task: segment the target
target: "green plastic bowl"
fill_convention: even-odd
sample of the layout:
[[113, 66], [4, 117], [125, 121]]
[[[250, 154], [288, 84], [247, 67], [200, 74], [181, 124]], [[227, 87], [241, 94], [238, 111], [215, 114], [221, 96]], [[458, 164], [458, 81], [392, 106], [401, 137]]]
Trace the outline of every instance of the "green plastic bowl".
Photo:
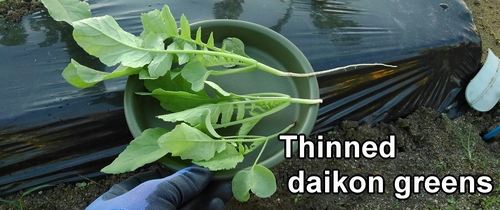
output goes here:
[[[202, 39], [205, 43], [209, 36], [210, 32], [214, 33], [215, 44], [220, 44], [226, 37], [236, 37], [242, 40], [245, 45], [245, 53], [260, 62], [281, 70], [300, 73], [307, 72], [313, 72], [311, 65], [301, 51], [291, 42], [281, 35], [265, 27], [253, 23], [236, 20], [209, 20], [191, 24], [192, 35], [200, 26], [202, 30]], [[297, 98], [318, 99], [320, 94], [316, 77], [301, 78], [279, 77], [258, 70], [253, 72], [222, 76], [212, 76], [208, 79], [215, 82], [227, 91], [239, 94], [266, 92], [275, 92], [284, 93]], [[136, 95], [136, 92], [146, 91], [141, 80], [136, 76], [130, 76], [126, 84], [124, 99], [124, 107], [126, 119], [130, 130], [134, 137], [140, 136], [143, 130], [155, 127], [173, 128], [175, 124], [163, 122], [155, 117], [169, 112], [161, 108], [158, 101], [152, 97]], [[250, 134], [259, 135], [269, 135], [280, 131], [293, 122], [298, 122], [288, 133], [309, 135], [316, 121], [319, 105], [292, 105], [287, 108], [263, 119], [253, 128]], [[284, 143], [276, 138], [269, 141], [259, 161], [263, 165], [270, 168], [284, 161]], [[214, 172], [214, 178], [220, 180], [230, 179], [240, 170], [251, 166], [259, 152], [259, 148], [245, 156], [245, 160], [237, 165], [235, 169], [219, 171]], [[191, 165], [190, 161], [167, 155], [158, 161], [169, 169], [176, 171]], [[298, 148], [296, 142], [293, 147], [294, 151]]]

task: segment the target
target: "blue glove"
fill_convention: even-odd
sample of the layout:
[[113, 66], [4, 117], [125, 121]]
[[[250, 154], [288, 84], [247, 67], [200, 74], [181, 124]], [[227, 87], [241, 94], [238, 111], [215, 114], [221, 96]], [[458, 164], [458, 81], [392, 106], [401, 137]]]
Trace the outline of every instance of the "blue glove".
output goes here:
[[149, 209], [154, 210], [181, 209], [223, 209], [226, 203], [232, 198], [231, 187], [229, 182], [213, 182], [209, 184], [212, 174], [210, 170], [200, 167], [188, 167], [164, 178], [166, 172], [162, 169], [133, 176], [123, 182], [113, 185], [110, 190], [105, 193], [98, 198], [85, 209], [90, 210], [105, 210], [109, 209], [126, 210], [136, 210]]

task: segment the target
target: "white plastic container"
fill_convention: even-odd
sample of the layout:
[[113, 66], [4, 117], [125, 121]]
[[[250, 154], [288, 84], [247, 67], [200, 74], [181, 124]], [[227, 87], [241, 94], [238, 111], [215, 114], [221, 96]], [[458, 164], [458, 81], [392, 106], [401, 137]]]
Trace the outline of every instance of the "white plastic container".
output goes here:
[[470, 82], [466, 88], [465, 95], [466, 99], [470, 106], [478, 111], [485, 112], [491, 110], [500, 99], [500, 60], [489, 48], [488, 53], [485, 63], [477, 74]]

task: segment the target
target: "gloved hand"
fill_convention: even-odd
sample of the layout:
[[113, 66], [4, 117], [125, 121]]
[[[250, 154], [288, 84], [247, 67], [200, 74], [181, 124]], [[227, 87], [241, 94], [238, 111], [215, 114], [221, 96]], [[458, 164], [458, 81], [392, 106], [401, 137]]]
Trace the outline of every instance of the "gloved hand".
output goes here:
[[113, 185], [110, 190], [105, 193], [98, 198], [85, 209], [90, 210], [105, 210], [109, 209], [130, 210], [140, 210], [145, 209], [158, 210], [181, 209], [223, 209], [226, 203], [231, 199], [232, 195], [230, 183], [222, 181], [209, 183], [212, 175], [211, 171], [205, 168], [195, 166], [186, 168], [166, 177], [166, 170], [158, 170], [144, 173], [133, 176], [123, 182]]

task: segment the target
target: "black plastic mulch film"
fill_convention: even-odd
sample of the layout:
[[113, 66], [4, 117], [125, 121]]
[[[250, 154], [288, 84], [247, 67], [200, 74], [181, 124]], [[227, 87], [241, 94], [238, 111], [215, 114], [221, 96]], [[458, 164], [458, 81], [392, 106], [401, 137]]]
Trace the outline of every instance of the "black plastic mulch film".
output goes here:
[[[399, 66], [397, 68], [373, 67], [352, 69], [318, 77], [321, 96], [324, 100], [313, 133], [327, 132], [341, 120], [353, 120], [371, 124], [390, 121], [406, 116], [420, 106], [432, 107], [452, 117], [457, 115], [468, 106], [463, 96], [464, 88], [480, 67], [481, 41], [475, 29], [470, 12], [461, 0], [411, 0], [405, 1], [383, 0], [378, 1], [362, 0], [320, 1], [215, 0], [211, 1], [176, 1], [169, 6], [176, 17], [184, 13], [191, 22], [212, 19], [240, 19], [263, 25], [276, 31], [288, 38], [304, 53], [315, 70], [321, 70], [359, 63], [385, 63]], [[108, 81], [86, 89], [77, 89], [66, 83], [60, 74], [71, 58], [97, 69], [111, 71], [77, 46], [71, 36], [72, 27], [67, 24], [54, 21], [44, 10], [25, 17], [18, 24], [0, 20], [0, 44], [0, 156], [0, 195], [48, 183], [70, 182], [102, 175], [99, 170], [113, 160], [132, 139], [126, 124], [123, 111], [123, 93], [125, 79]], [[128, 0], [111, 2], [89, 1], [94, 16], [112, 15], [125, 30], [137, 35], [142, 31], [139, 15], [163, 6], [154, 1], [138, 1]]]

